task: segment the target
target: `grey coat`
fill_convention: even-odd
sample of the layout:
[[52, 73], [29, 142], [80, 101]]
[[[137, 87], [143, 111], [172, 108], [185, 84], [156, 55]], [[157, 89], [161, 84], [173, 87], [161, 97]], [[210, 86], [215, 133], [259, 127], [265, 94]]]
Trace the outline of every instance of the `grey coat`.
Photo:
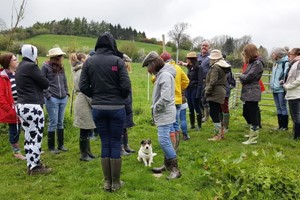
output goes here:
[[242, 101], [252, 101], [257, 102], [261, 100], [261, 91], [260, 87], [259, 82], [263, 73], [263, 62], [257, 59], [250, 63], [248, 65], [245, 71], [239, 78], [242, 85], [241, 98]]
[[75, 66], [72, 71], [73, 75], [74, 83], [74, 88], [76, 92], [76, 98], [74, 104], [74, 120], [73, 125], [76, 127], [83, 129], [92, 129], [96, 128], [92, 115], [91, 100], [92, 99], [88, 97], [79, 91], [79, 83], [81, 72], [82, 63], [79, 63], [81, 64]]
[[156, 125], [159, 126], [170, 124], [174, 123], [176, 120], [176, 111], [174, 93], [175, 95], [175, 83], [174, 79], [176, 75], [176, 71], [173, 65], [168, 64], [164, 64], [166, 65], [157, 73], [154, 88], [153, 90], [152, 101], [153, 117]]

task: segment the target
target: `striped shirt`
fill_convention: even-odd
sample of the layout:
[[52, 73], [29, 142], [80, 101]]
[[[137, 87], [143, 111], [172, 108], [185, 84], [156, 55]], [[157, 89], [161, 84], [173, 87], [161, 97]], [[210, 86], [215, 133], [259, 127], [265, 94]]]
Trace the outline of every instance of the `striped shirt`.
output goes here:
[[15, 105], [17, 102], [17, 91], [16, 87], [15, 74], [10, 73], [12, 72], [7, 72], [7, 74], [10, 80], [11, 84], [12, 95], [14, 100]]

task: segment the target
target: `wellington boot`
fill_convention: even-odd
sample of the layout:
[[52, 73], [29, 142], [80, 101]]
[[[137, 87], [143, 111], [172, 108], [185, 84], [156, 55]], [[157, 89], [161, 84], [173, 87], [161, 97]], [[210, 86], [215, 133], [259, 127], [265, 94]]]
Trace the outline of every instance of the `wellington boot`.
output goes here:
[[86, 138], [81, 137], [80, 140], [80, 151], [81, 155], [80, 160], [83, 161], [91, 161], [92, 159], [88, 154], [88, 139], [87, 137], [89, 136], [84, 137]]
[[181, 133], [180, 131], [175, 131], [176, 142], [175, 151], [177, 152], [179, 148], [180, 141], [180, 137]]
[[206, 122], [209, 118], [209, 108], [205, 107], [207, 108], [204, 108], [204, 114], [203, 112], [204, 116], [202, 119], [202, 122]]
[[170, 175], [166, 178], [169, 180], [179, 178], [181, 177], [181, 174], [178, 168], [178, 163], [177, 158], [172, 158], [174, 159], [167, 159], [166, 162], [166, 167], [168, 170], [169, 172], [170, 170]]
[[126, 127], [123, 131], [123, 138], [124, 150], [128, 153], [135, 153], [136, 151], [130, 148], [128, 144], [128, 133]]
[[86, 139], [88, 140], [87, 143], [87, 153], [89, 157], [93, 159], [97, 157], [91, 152], [90, 143], [90, 138]]
[[110, 158], [110, 163], [111, 175], [112, 183], [111, 187], [111, 191], [114, 192], [120, 189], [124, 183], [120, 179], [121, 172], [122, 160], [121, 158], [117, 159], [113, 158]]
[[196, 114], [197, 125], [197, 127], [198, 125], [197, 130], [200, 130], [202, 127], [202, 115], [198, 114]]
[[59, 154], [59, 149], [58, 151], [55, 147], [55, 133], [54, 131], [50, 131], [49, 133], [48, 131], [48, 149], [51, 153], [55, 154]]
[[176, 136], [175, 132], [172, 132], [168, 135], [170, 135], [170, 139], [173, 147], [176, 152]]
[[191, 129], [194, 129], [195, 127], [195, 115], [193, 114], [189, 114], [190, 121], [191, 127]]
[[124, 149], [124, 145], [121, 145], [121, 156], [128, 156], [132, 154], [130, 153], [129, 153]]
[[68, 149], [64, 147], [64, 129], [57, 129], [57, 136], [58, 146], [58, 150], [65, 152], [69, 150]]
[[102, 169], [104, 177], [104, 183], [103, 187], [105, 191], [111, 191], [111, 187], [112, 183], [111, 173], [110, 158], [101, 158]]
[[259, 136], [259, 131], [258, 129], [256, 130], [251, 129], [249, 135], [249, 139], [247, 141], [243, 142], [242, 143], [246, 145], [255, 144], [257, 143], [257, 140]]

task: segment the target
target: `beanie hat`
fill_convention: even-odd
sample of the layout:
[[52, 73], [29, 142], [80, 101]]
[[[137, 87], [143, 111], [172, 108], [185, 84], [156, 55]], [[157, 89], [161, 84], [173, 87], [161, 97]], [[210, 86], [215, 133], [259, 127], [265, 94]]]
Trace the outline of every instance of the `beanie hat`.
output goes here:
[[148, 54], [144, 59], [142, 63], [142, 67], [148, 66], [149, 63], [158, 58], [159, 58], [159, 54], [158, 56], [157, 52], [153, 51], [149, 52]]
[[274, 54], [280, 58], [281, 58], [287, 55], [287, 53], [285, 49], [280, 47], [278, 48], [277, 48], [273, 51], [273, 55]]
[[164, 61], [165, 62], [171, 59], [171, 54], [167, 52], [163, 52], [160, 56]]
[[36, 47], [32, 45], [28, 44], [26, 44], [22, 46], [21, 51], [22, 56], [27, 58], [34, 62], [35, 62], [37, 58], [37, 54], [38, 52]]

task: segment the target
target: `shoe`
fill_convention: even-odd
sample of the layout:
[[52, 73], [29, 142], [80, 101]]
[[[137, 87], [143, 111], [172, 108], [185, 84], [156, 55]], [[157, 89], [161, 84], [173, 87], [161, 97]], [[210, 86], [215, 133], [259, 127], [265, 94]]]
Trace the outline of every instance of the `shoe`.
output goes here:
[[61, 152], [57, 149], [53, 148], [54, 149], [47, 149], [53, 154], [59, 154]]
[[124, 146], [124, 150], [128, 153], [135, 153], [136, 151], [130, 148], [128, 144], [127, 146]]
[[26, 157], [24, 156], [20, 153], [16, 153], [15, 152], [14, 157], [19, 159], [22, 160], [26, 160]]
[[59, 146], [57, 149], [61, 151], [66, 152], [69, 150], [66, 148], [62, 145], [63, 146]]
[[247, 134], [243, 136], [246, 138], [249, 138], [250, 136], [251, 135]]
[[172, 158], [174, 159], [167, 159], [166, 162], [166, 167], [168, 170], [169, 172], [170, 170], [170, 174], [167, 178], [168, 180], [180, 178], [181, 176], [180, 170], [178, 168], [178, 163], [177, 158]]
[[28, 169], [27, 172], [29, 176], [41, 174], [47, 174], [51, 172], [52, 172], [52, 168], [49, 168], [43, 165], [39, 165], [35, 167], [31, 170]]
[[181, 138], [185, 141], [186, 141], [190, 139], [190, 136], [188, 135], [183, 135], [183, 138]]

